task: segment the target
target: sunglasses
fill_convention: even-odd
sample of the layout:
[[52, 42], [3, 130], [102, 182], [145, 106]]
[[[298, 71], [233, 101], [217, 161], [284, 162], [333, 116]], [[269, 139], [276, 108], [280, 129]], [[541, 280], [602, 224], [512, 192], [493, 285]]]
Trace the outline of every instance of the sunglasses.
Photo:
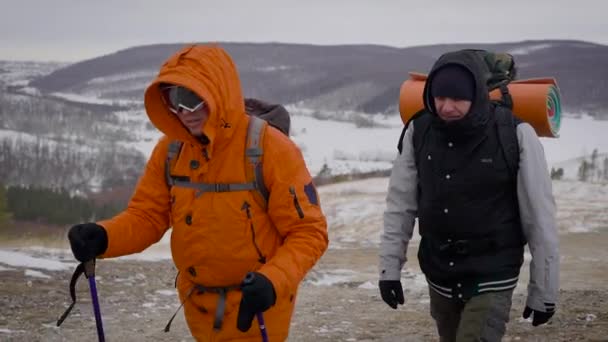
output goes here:
[[203, 107], [205, 103], [199, 96], [192, 91], [184, 87], [175, 85], [168, 85], [166, 86], [161, 86], [161, 90], [163, 99], [168, 108], [172, 113], [177, 114], [182, 109], [188, 110], [189, 112], [193, 112]]

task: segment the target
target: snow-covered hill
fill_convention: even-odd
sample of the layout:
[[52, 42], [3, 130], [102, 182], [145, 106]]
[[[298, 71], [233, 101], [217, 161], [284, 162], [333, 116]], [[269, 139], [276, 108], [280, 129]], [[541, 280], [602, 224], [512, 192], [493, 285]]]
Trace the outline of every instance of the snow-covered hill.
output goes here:
[[48, 62], [10, 61], [0, 60], [0, 86], [5, 87], [25, 87], [32, 80], [47, 75], [60, 68], [66, 67], [68, 63]]
[[[608, 106], [608, 102], [605, 97], [608, 75], [607, 61], [608, 47], [583, 41], [567, 40], [541, 40], [486, 44], [444, 44], [399, 48], [376, 45], [343, 45], [325, 46], [301, 44], [261, 43], [220, 43], [230, 53], [238, 67], [245, 95], [288, 104], [298, 104], [321, 111], [356, 111], [370, 114], [395, 112], [400, 87], [410, 71], [428, 72], [434, 61], [444, 52], [467, 48], [483, 49], [514, 53], [519, 78], [556, 77], [560, 86], [563, 102], [561, 107], [568, 111], [585, 110], [598, 117], [603, 114], [597, 110]], [[34, 81], [31, 85], [47, 93], [72, 93], [104, 99], [140, 99], [146, 86], [156, 74], [163, 61], [181, 48], [183, 44], [161, 44], [157, 45], [136, 46], [107, 55], [75, 63]]]
[[[292, 117], [292, 138], [302, 150], [311, 174], [316, 175], [326, 163], [334, 174], [340, 174], [390, 169], [397, 152], [397, 143], [403, 126], [399, 116], [376, 117], [377, 127], [356, 127], [355, 123], [329, 120], [321, 120], [296, 112]], [[571, 117], [563, 118], [559, 138], [540, 138], [544, 147], [549, 169], [564, 167], [564, 179], [577, 179], [577, 172], [581, 156], [588, 156], [597, 148], [602, 164], [604, 153], [608, 153], [608, 138], [605, 134], [608, 130], [608, 121], [594, 120], [586, 115], [579, 118]], [[148, 157], [161, 133], [143, 130], [133, 133], [142, 137], [138, 142], [124, 145], [136, 148]], [[142, 111], [141, 116], [125, 114], [125, 120], [147, 120]], [[140, 123], [139, 128], [145, 125]]]
[[[32, 90], [30, 95], [19, 95], [12, 92], [0, 93], [0, 98], [7, 106], [0, 107], [0, 115], [3, 119], [0, 129], [0, 139], [17, 139], [27, 133], [30, 141], [47, 141], [51, 144], [74, 144], [74, 150], [82, 150], [88, 146], [92, 153], [99, 153], [100, 147], [110, 142], [128, 150], [141, 152], [146, 159], [161, 134], [149, 124], [141, 100], [117, 100], [101, 99], [92, 93], [85, 96], [79, 93], [66, 93], [50, 95], [41, 95]], [[396, 155], [396, 144], [403, 126], [397, 113], [383, 115], [367, 116], [362, 112], [344, 111], [320, 111], [293, 104], [287, 106], [292, 114], [292, 138], [300, 146], [312, 175], [316, 175], [325, 165], [334, 175], [340, 174], [390, 169], [392, 161]], [[563, 168], [565, 179], [576, 179], [581, 157], [590, 155], [595, 149], [601, 158], [608, 150], [608, 139], [604, 134], [608, 128], [608, 121], [595, 120], [588, 115], [576, 113], [564, 113], [559, 138], [542, 138], [550, 168]], [[0, 84], [20, 84], [59, 67], [56, 63], [40, 64], [0, 63], [5, 72], [0, 74]], [[146, 72], [90, 80], [90, 84], [100, 88], [112, 85], [127, 86], [132, 80], [151, 76]], [[364, 128], [355, 121], [364, 115], [367, 121]], [[116, 161], [119, 165], [129, 163], [128, 159]], [[51, 118], [60, 117], [69, 124]]]

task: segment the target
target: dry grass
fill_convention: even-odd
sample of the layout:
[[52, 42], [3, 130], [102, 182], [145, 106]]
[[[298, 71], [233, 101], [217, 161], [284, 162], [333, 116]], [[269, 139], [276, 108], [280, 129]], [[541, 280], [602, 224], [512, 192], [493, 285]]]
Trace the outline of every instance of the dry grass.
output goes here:
[[21, 221], [11, 221], [0, 228], [0, 242], [3, 246], [20, 247], [39, 246], [51, 248], [68, 248], [67, 233], [69, 226], [51, 225], [42, 223]]

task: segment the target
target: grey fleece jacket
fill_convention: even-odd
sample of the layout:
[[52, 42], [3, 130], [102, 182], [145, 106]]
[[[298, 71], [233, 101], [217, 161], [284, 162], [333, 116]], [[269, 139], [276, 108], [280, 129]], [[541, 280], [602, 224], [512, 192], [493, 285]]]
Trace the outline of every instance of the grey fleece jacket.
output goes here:
[[[535, 310], [547, 311], [545, 303], [557, 304], [559, 283], [559, 241], [556, 222], [556, 209], [552, 190], [552, 186], [542, 145], [533, 128], [527, 123], [522, 123], [517, 126], [517, 136], [519, 143], [520, 157], [517, 184], [517, 191], [522, 225], [532, 258], [530, 265], [530, 279], [528, 287], [528, 296], [526, 305]], [[417, 171], [412, 140], [415, 123], [411, 122], [403, 138], [403, 150], [395, 160], [390, 178], [386, 201], [387, 205], [384, 215], [384, 229], [381, 236], [380, 259], [380, 280], [400, 280], [402, 268], [407, 260], [407, 247], [412, 236], [417, 212]]]

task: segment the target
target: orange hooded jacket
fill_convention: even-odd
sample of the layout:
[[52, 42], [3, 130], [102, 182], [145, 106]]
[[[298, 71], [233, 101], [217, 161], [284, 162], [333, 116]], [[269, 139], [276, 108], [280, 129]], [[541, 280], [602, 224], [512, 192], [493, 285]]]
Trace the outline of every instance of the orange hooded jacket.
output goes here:
[[[183, 146], [172, 171], [174, 175], [187, 176], [192, 182], [209, 183], [246, 183], [244, 157], [249, 116], [245, 114], [244, 102], [236, 67], [227, 53], [218, 46], [188, 46], [169, 58], [145, 93], [145, 107], [151, 121], [164, 135], [154, 149], [127, 209], [113, 218], [99, 223], [108, 233], [108, 248], [102, 257], [107, 258], [140, 252], [160, 239], [168, 228], [172, 226], [171, 243], [172, 256], [178, 271], [177, 286], [181, 301], [195, 283], [211, 288], [239, 285], [248, 271], [261, 272], [273, 283], [277, 301], [264, 315], [270, 341], [284, 341], [287, 337], [299, 283], [326, 250], [328, 244], [327, 225], [308, 171], [300, 151], [284, 134], [268, 125], [262, 146], [264, 181], [270, 193], [267, 211], [258, 205], [251, 192], [210, 192], [197, 197], [192, 189], [167, 186], [164, 167], [170, 140], [182, 140]], [[184, 303], [185, 317], [193, 336], [200, 341], [259, 341], [261, 337], [255, 319], [250, 330], [244, 334], [235, 327], [241, 291], [228, 291], [222, 328], [218, 332], [212, 328], [219, 295], [207, 292], [199, 295], [196, 290]], [[161, 98], [159, 83], [170, 83], [184, 86], [196, 92], [209, 106], [209, 118], [201, 129], [211, 142], [203, 146], [167, 108]], [[268, 261], [261, 263], [257, 248]], [[245, 209], [244, 203], [250, 204], [249, 213]]]

